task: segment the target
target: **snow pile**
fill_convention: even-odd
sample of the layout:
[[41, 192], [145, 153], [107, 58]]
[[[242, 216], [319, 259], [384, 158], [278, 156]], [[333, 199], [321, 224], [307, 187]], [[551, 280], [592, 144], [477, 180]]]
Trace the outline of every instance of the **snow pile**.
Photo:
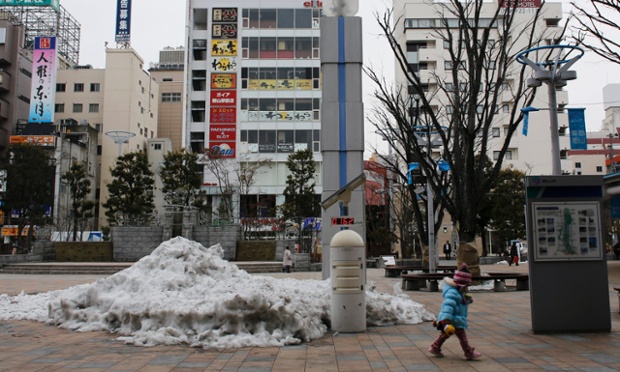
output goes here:
[[[328, 328], [330, 320], [330, 281], [281, 279], [265, 276], [250, 275], [222, 258], [223, 252], [219, 245], [208, 248], [183, 238], [175, 238], [161, 244], [154, 252], [127, 269], [91, 284], [76, 286], [65, 290], [30, 296], [22, 294], [11, 297], [0, 294], [0, 319], [17, 319], [43, 321], [71, 330], [82, 331], [104, 330], [120, 334], [126, 343], [145, 346], [161, 344], [187, 344], [192, 346], [222, 348], [252, 346], [280, 346], [298, 343], [323, 336]], [[405, 295], [392, 295], [366, 291], [367, 325], [415, 324], [436, 319], [434, 315]]]

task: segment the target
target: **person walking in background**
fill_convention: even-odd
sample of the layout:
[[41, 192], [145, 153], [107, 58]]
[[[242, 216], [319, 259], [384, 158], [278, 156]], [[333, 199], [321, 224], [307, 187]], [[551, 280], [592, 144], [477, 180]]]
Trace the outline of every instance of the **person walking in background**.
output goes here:
[[451, 255], [452, 249], [450, 242], [447, 240], [443, 247], [443, 251], [445, 255], [447, 261], [451, 259]]
[[290, 250], [288, 246], [286, 246], [283, 255], [283, 269], [282, 267], [283, 272], [290, 273], [291, 271], [291, 267], [293, 262], [292, 259], [292, 255]]
[[519, 255], [518, 248], [516, 242], [513, 242], [510, 248], [509, 258], [510, 256], [509, 262], [509, 266], [511, 266], [513, 262], [514, 264], [515, 262], [516, 266], [519, 266]]
[[433, 324], [440, 332], [438, 337], [433, 343], [428, 350], [430, 353], [439, 358], [445, 357], [440, 348], [443, 344], [451, 335], [456, 334], [460, 342], [461, 347], [467, 360], [473, 360], [481, 357], [481, 353], [475, 350], [475, 348], [470, 346], [466, 335], [468, 310], [468, 306], [474, 301], [468, 291], [468, 287], [471, 283], [472, 279], [472, 275], [469, 271], [466, 264], [463, 264], [459, 270], [455, 271], [453, 278], [446, 277], [442, 295], [443, 300], [437, 320]]

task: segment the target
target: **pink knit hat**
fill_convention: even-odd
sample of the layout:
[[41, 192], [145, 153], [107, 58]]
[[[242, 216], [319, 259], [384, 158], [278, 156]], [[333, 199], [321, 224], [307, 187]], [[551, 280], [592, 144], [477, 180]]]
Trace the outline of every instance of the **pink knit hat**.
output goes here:
[[455, 283], [456, 284], [460, 286], [465, 286], [471, 284], [472, 280], [472, 274], [470, 273], [466, 264], [462, 264], [460, 269], [454, 272], [453, 279]]

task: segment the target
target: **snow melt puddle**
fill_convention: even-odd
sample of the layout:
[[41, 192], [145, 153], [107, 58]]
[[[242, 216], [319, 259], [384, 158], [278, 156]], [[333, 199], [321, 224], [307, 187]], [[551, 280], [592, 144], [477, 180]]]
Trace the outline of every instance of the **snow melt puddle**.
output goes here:
[[[76, 331], [96, 331], [103, 330], [119, 334], [125, 343], [143, 346], [185, 344], [195, 347], [232, 348], [251, 346], [279, 346], [296, 344], [323, 336], [330, 325], [330, 280], [302, 280], [251, 275], [224, 259], [220, 244], [207, 248], [195, 242], [179, 237], [163, 243], [150, 254], [123, 271], [89, 284], [81, 285], [62, 290], [33, 295], [22, 294], [15, 296], [0, 295], [0, 320], [29, 320], [43, 322]], [[415, 324], [435, 320], [435, 315], [403, 294], [391, 295], [368, 290], [366, 294], [367, 324], [371, 326], [402, 324]]]

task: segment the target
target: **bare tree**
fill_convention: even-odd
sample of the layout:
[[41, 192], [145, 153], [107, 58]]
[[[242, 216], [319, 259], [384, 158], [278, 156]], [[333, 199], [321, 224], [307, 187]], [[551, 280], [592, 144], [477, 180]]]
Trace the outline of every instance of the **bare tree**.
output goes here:
[[232, 222], [239, 208], [238, 202], [241, 195], [248, 195], [254, 184], [261, 168], [271, 161], [267, 159], [259, 159], [250, 161], [236, 160], [222, 157], [218, 149], [205, 152], [203, 159], [205, 167], [217, 180], [219, 194], [221, 198], [218, 208], [218, 218], [225, 221]]
[[576, 25], [572, 28], [576, 32], [575, 39], [578, 44], [592, 51], [601, 57], [613, 63], [620, 64], [620, 43], [619, 34], [620, 26], [618, 22], [620, 14], [620, 3], [616, 0], [590, 0], [589, 3], [592, 6], [587, 9], [573, 1], [571, 4], [575, 9], [572, 19], [574, 19]]
[[[539, 31], [541, 8], [524, 17], [517, 17], [516, 1], [505, 7], [477, 1], [469, 2], [449, 1], [427, 5], [435, 7], [438, 23], [428, 29], [428, 38], [435, 40], [437, 49], [442, 47], [446, 69], [451, 69], [447, 75], [440, 75], [430, 68], [420, 75], [419, 66], [408, 60], [406, 47], [400, 43], [404, 20], [400, 19], [393, 23], [391, 11], [376, 18], [390, 44], [398, 66], [407, 82], [401, 86], [391, 87], [369, 67], [364, 71], [377, 86], [374, 96], [381, 104], [369, 120], [388, 141], [395, 153], [393, 159], [384, 159], [407, 187], [420, 238], [427, 244], [428, 229], [424, 203], [417, 202], [416, 183], [408, 184], [408, 163], [418, 163], [422, 173], [435, 195], [434, 211], [438, 217], [433, 228], [435, 233], [439, 230], [443, 207], [450, 214], [462, 243], [473, 242], [477, 234], [477, 215], [486, 194], [491, 188], [500, 170], [511, 139], [522, 119], [521, 108], [530, 105], [534, 98], [535, 90], [525, 87], [526, 69], [514, 61], [518, 53], [551, 37]], [[505, 136], [500, 140], [495, 163], [489, 172], [485, 160], [492, 134], [491, 129], [501, 118]], [[437, 172], [437, 153], [450, 166], [450, 172]], [[512, 104], [504, 106], [503, 97], [512, 96]], [[425, 48], [429, 46], [420, 41], [416, 47]], [[489, 13], [489, 8], [494, 6], [495, 10]]]

